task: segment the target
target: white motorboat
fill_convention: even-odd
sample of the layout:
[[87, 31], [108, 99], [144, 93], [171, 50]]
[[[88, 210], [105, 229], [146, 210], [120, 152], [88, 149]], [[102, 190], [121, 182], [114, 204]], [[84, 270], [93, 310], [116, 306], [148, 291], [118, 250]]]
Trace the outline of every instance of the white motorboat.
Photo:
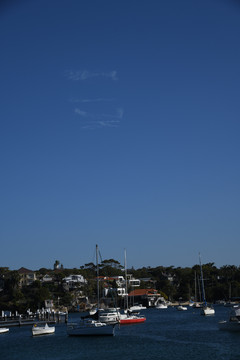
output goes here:
[[235, 331], [240, 331], [240, 306], [234, 306], [231, 311], [230, 314], [229, 319], [228, 321], [224, 320], [219, 322], [219, 328], [220, 330]]
[[129, 306], [129, 311], [132, 312], [138, 312], [142, 310], [144, 310], [147, 308], [141, 304], [137, 305], [134, 305], [130, 307]]
[[185, 306], [179, 305], [177, 308], [178, 311], [186, 311], [187, 309], [187, 307]]
[[46, 335], [55, 333], [55, 327], [49, 327], [47, 323], [43, 326], [38, 326], [35, 324], [32, 328], [32, 334], [33, 336], [42, 335]]
[[107, 323], [110, 324], [114, 324], [119, 323], [120, 317], [119, 308], [109, 308], [105, 310], [99, 310], [98, 320], [101, 322]]
[[0, 334], [6, 333], [9, 332], [9, 328], [0, 328]]
[[155, 306], [157, 310], [158, 309], [167, 309], [168, 307], [169, 306], [165, 303], [159, 303]]
[[91, 319], [85, 319], [87, 320], [82, 320], [76, 323], [68, 323], [67, 328], [67, 334], [70, 336], [112, 336], [114, 335], [114, 331], [115, 325], [112, 325], [98, 321]]

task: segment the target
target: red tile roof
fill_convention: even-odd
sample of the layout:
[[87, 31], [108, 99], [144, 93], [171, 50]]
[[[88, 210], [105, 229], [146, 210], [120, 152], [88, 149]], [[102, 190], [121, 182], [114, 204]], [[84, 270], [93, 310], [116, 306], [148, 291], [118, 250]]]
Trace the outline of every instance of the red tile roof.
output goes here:
[[157, 295], [157, 290], [153, 289], [136, 289], [132, 291], [131, 291], [128, 296], [137, 296], [150, 295], [148, 296], [153, 295]]

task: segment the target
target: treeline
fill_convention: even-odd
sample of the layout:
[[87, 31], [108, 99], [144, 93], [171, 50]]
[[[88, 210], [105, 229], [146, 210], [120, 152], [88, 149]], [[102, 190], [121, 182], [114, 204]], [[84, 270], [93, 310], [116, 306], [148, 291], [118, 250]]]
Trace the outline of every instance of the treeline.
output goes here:
[[[92, 262], [78, 268], [53, 270], [44, 268], [35, 271], [37, 280], [28, 286], [20, 287], [20, 274], [16, 271], [12, 271], [7, 268], [0, 268], [0, 310], [7, 310], [25, 312], [28, 308], [35, 310], [44, 306], [44, 300], [48, 299], [52, 299], [56, 307], [65, 306], [69, 308], [78, 305], [84, 296], [90, 299], [96, 298], [96, 266]], [[200, 268], [198, 264], [190, 268], [184, 268], [171, 266], [167, 267], [160, 266], [156, 267], [145, 267], [137, 269], [132, 268], [127, 270], [130, 277], [140, 280], [140, 288], [152, 288], [157, 290], [163, 294], [166, 298], [172, 301], [195, 299], [200, 301]], [[209, 302], [215, 302], [218, 300], [228, 300], [231, 298], [240, 298], [240, 267], [232, 265], [228, 265], [218, 268], [213, 263], [203, 264], [203, 269], [206, 297]], [[99, 267], [99, 276], [110, 277], [121, 275], [124, 276], [123, 266], [117, 261], [112, 259], [102, 261]], [[87, 284], [79, 284], [79, 287], [69, 291], [63, 286], [63, 278], [73, 274], [81, 275], [87, 280]], [[116, 281], [109, 279], [101, 282], [101, 289], [108, 287], [116, 288]], [[46, 283], [42, 281], [44, 275], [48, 275], [52, 277], [52, 281]], [[128, 292], [134, 289], [129, 288]]]
[[[151, 278], [155, 285], [155, 288], [165, 293], [168, 299], [171, 300], [176, 301], [180, 299], [187, 300], [196, 298], [199, 302], [201, 296], [200, 271], [200, 265], [196, 265], [191, 268], [184, 268], [178, 267], [176, 268], [172, 266], [168, 267], [164, 267], [160, 266], [155, 268], [147, 267], [149, 268], [142, 268], [137, 270], [131, 269], [131, 271], [134, 277], [143, 278]], [[203, 264], [203, 274], [206, 297], [209, 302], [215, 302], [218, 300], [223, 300], [227, 301], [231, 298], [240, 298], [240, 267], [232, 265], [228, 265], [218, 268], [213, 263]]]

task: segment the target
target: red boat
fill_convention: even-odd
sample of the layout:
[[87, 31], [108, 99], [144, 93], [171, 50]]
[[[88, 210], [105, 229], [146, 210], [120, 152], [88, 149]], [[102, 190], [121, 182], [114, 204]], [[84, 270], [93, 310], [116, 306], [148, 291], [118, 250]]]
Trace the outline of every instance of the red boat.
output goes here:
[[123, 325], [131, 324], [142, 323], [146, 321], [146, 318], [144, 316], [130, 315], [121, 314], [120, 320], [120, 324]]

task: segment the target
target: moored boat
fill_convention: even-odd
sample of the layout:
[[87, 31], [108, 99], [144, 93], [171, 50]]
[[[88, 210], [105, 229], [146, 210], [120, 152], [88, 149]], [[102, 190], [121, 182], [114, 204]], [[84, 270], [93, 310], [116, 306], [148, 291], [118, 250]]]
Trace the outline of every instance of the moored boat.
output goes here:
[[144, 310], [147, 308], [141, 304], [138, 305], [134, 305], [129, 307], [129, 311], [132, 312], [138, 312], [142, 310]]
[[160, 302], [162, 303], [158, 303], [155, 307], [157, 309], [167, 309], [168, 307], [167, 303], [166, 303]]
[[120, 314], [120, 319], [119, 323], [122, 325], [133, 324], [142, 323], [146, 321], [146, 317], [145, 316], [141, 316], [135, 313], [136, 314], [132, 313], [129, 309], [128, 302], [128, 288], [127, 283], [128, 285], [127, 276], [127, 268], [126, 253], [126, 249], [125, 252], [125, 288], [126, 296], [125, 303], [126, 301], [124, 313], [122, 314]]
[[196, 302], [193, 304], [193, 308], [201, 308], [202, 306], [203, 305], [198, 302]]
[[110, 324], [114, 324], [119, 323], [120, 317], [119, 308], [109, 308], [105, 310], [99, 310], [98, 320], [101, 322]]
[[0, 328], [0, 334], [6, 333], [9, 332], [9, 328]]
[[200, 253], [199, 254], [199, 259], [201, 275], [202, 294], [203, 300], [203, 306], [201, 310], [201, 315], [206, 315], [206, 316], [210, 315], [214, 315], [215, 313], [215, 311], [213, 307], [208, 305], [206, 300], [204, 284], [203, 274]]
[[202, 307], [201, 312], [201, 314], [204, 315], [214, 315], [215, 313], [215, 311], [213, 307], [206, 304]]
[[124, 325], [133, 324], [142, 323], [146, 321], [146, 317], [144, 316], [139, 315], [125, 314], [120, 314], [120, 325]]
[[32, 328], [32, 335], [35, 336], [40, 335], [44, 335], [53, 334], [55, 331], [55, 327], [49, 327], [47, 323], [43, 326], [38, 326], [35, 324]]
[[178, 311], [186, 311], [187, 309], [187, 307], [185, 306], [179, 305], [177, 308]]

